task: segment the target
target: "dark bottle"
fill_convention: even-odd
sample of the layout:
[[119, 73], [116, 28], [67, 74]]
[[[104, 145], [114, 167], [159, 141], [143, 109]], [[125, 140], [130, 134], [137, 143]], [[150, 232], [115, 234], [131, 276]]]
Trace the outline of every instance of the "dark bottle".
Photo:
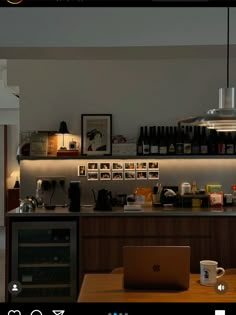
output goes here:
[[158, 152], [158, 156], [160, 153], [160, 145], [161, 131], [161, 126], [158, 126], [157, 129], [157, 138]]
[[184, 126], [186, 127], [183, 130], [183, 153], [186, 154], [191, 154], [192, 152], [192, 147], [190, 135], [188, 126]]
[[[161, 135], [159, 145], [159, 151], [160, 155], [166, 155], [167, 153], [167, 135], [165, 131], [165, 127], [163, 125], [161, 128]], [[167, 129], [166, 130], [167, 132]]]
[[156, 127], [154, 126], [152, 127], [151, 128], [150, 143], [150, 154], [153, 155], [157, 155], [158, 153], [158, 141], [156, 133]]
[[140, 132], [137, 143], [137, 155], [143, 155], [143, 141], [144, 139], [143, 126], [140, 127]]
[[183, 150], [184, 146], [183, 139], [182, 129], [180, 125], [178, 125], [176, 137], [176, 154], [183, 154], [184, 151]]
[[234, 154], [234, 143], [233, 139], [232, 134], [231, 132], [228, 132], [226, 138], [226, 142], [225, 153], [229, 155]]
[[194, 126], [194, 132], [192, 140], [192, 154], [199, 154], [200, 152], [200, 127], [196, 126]]
[[174, 131], [172, 126], [170, 126], [169, 129], [169, 138], [168, 145], [167, 154], [174, 155], [176, 153], [175, 138]]
[[208, 154], [215, 155], [216, 155], [218, 151], [217, 150], [217, 134], [216, 130], [212, 129], [210, 129], [210, 132], [208, 136]]
[[217, 154], [225, 154], [226, 140], [225, 132], [218, 132], [217, 141]]
[[236, 154], [236, 132], [233, 137], [234, 149], [234, 154]]
[[143, 155], [149, 155], [150, 153], [150, 145], [149, 141], [148, 128], [146, 125], [144, 131], [143, 147]]
[[206, 131], [206, 127], [202, 127], [200, 139], [200, 154], [208, 154], [208, 141]]

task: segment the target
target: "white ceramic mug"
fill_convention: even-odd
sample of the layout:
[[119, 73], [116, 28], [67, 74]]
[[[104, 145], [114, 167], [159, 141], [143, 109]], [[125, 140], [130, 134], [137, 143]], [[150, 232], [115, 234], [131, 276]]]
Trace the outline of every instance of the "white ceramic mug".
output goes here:
[[221, 267], [218, 267], [218, 263], [217, 261], [209, 260], [203, 260], [201, 261], [200, 262], [200, 283], [203, 285], [210, 286], [214, 286], [219, 278], [223, 276], [225, 273], [225, 269]]

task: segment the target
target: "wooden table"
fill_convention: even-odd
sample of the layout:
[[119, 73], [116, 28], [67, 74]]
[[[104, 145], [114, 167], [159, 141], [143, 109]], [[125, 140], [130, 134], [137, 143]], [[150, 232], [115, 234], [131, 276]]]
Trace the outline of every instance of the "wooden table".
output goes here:
[[80, 292], [78, 299], [78, 302], [236, 302], [236, 274], [225, 275], [220, 279], [227, 287], [227, 291], [224, 293], [217, 293], [216, 287], [211, 287], [200, 285], [199, 280], [199, 274], [190, 274], [190, 286], [188, 290], [184, 291], [162, 291], [158, 290], [154, 291], [145, 291], [141, 290], [137, 291], [125, 291], [122, 287], [123, 274], [86, 274], [84, 277]]

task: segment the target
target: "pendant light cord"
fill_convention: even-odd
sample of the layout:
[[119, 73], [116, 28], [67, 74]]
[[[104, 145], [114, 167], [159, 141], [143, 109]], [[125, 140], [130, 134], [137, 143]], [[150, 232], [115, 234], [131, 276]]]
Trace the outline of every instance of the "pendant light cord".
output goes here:
[[227, 88], [229, 88], [229, 7], [227, 7]]

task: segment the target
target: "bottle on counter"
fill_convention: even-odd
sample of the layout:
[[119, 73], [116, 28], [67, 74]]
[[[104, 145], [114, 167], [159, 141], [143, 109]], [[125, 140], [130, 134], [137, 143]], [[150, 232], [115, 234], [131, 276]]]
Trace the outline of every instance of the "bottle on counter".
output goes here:
[[42, 207], [43, 203], [43, 199], [42, 194], [43, 194], [42, 189], [42, 179], [38, 179], [37, 182], [36, 190], [35, 195], [35, 196], [37, 203], [38, 207]]
[[191, 186], [191, 192], [194, 194], [196, 194], [197, 190], [197, 185], [195, 180], [193, 180]]
[[234, 184], [231, 186], [232, 190], [232, 205], [235, 206], [236, 206], [236, 184]]

